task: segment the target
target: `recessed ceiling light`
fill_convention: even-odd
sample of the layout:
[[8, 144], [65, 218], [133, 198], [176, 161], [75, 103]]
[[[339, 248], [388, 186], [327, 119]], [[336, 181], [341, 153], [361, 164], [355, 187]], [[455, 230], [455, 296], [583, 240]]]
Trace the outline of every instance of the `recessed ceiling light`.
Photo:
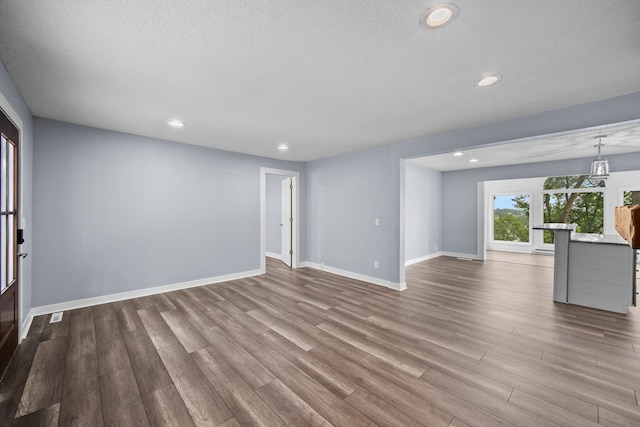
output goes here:
[[458, 156], [463, 156], [464, 153], [459, 151], [456, 152], [455, 153], [454, 151], [453, 156], [460, 157]]
[[469, 162], [472, 163], [478, 162], [479, 160], [475, 158], [471, 159], [470, 158]]
[[175, 127], [184, 127], [185, 123], [179, 120], [172, 120], [168, 122], [169, 125]]
[[437, 28], [441, 27], [450, 22], [456, 17], [458, 10], [457, 6], [452, 4], [442, 3], [429, 8], [423, 17], [422, 21], [427, 27], [432, 28]]
[[277, 146], [278, 150], [284, 152], [289, 150], [289, 146], [287, 144], [283, 143], [282, 143]]
[[487, 76], [483, 78], [476, 83], [478, 87], [485, 87], [490, 86], [496, 83], [501, 80], [501, 76], [499, 75], [490, 75], [492, 76]]

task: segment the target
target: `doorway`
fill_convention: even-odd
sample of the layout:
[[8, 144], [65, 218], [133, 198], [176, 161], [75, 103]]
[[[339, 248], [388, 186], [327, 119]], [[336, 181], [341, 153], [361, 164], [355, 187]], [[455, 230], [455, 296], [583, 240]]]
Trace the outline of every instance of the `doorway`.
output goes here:
[[[261, 273], [266, 273], [266, 258], [267, 254], [279, 259], [290, 268], [298, 268], [300, 262], [299, 241], [299, 172], [277, 169], [261, 168], [261, 240], [260, 251]], [[269, 233], [270, 239], [274, 238], [274, 227], [277, 227], [277, 234], [279, 238], [277, 251], [271, 248], [267, 252], [267, 234]], [[279, 210], [277, 219], [267, 215], [267, 204], [272, 204], [276, 197]], [[279, 181], [276, 191], [271, 185], [267, 191], [267, 179]], [[269, 216], [269, 223], [266, 221]]]
[[18, 240], [19, 200], [19, 133], [17, 128], [1, 110], [0, 112], [0, 153], [1, 161], [0, 184], [0, 342], [0, 379], [4, 373], [18, 345], [18, 299], [19, 295], [18, 252], [18, 244], [23, 242]]
[[280, 235], [281, 249], [280, 258], [283, 263], [292, 268], [293, 244], [292, 240], [293, 236], [293, 177], [287, 177], [281, 180], [281, 190], [280, 194], [281, 208], [281, 220], [279, 224], [281, 231]]

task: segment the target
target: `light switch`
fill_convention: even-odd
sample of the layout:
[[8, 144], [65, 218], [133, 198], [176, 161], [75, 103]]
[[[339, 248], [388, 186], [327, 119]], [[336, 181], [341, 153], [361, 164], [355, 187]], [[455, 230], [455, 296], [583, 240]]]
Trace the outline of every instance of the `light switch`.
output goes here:
[[375, 221], [374, 222], [376, 226], [379, 226], [379, 218], [375, 218]]

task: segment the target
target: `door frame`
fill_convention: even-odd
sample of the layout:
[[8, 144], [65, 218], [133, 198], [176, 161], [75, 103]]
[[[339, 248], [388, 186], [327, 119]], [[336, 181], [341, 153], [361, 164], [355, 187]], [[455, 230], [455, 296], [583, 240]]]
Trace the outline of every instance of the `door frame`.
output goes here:
[[300, 262], [300, 244], [299, 240], [300, 232], [300, 178], [299, 180], [300, 172], [294, 171], [261, 167], [260, 170], [260, 270], [261, 274], [266, 274], [266, 178], [267, 174], [287, 177], [291, 177], [294, 185], [293, 198], [293, 216], [292, 239], [292, 248], [293, 252], [292, 263], [292, 268], [299, 268]]
[[293, 188], [295, 179], [291, 177], [286, 177], [281, 180], [281, 201], [280, 199], [281, 211], [280, 236], [281, 244], [280, 257], [283, 263], [290, 267], [292, 266], [292, 258], [293, 249], [292, 245], [293, 233], [293, 224], [292, 220], [293, 216], [293, 203], [294, 199], [293, 194]]
[[[25, 229], [26, 224], [24, 207], [25, 159], [24, 146], [22, 142], [24, 134], [24, 123], [18, 114], [12, 107], [8, 100], [0, 90], [0, 108], [16, 127], [19, 133], [19, 140], [16, 142], [19, 154], [18, 161], [18, 192], [17, 196], [18, 218], [18, 228]], [[24, 307], [24, 300], [25, 264], [31, 261], [24, 258], [18, 257], [17, 268], [18, 290], [18, 346], [26, 336], [30, 325], [30, 318], [26, 319], [24, 314], [29, 312], [30, 307]], [[20, 252], [25, 252], [27, 246], [25, 241]], [[28, 235], [29, 231], [24, 231]]]

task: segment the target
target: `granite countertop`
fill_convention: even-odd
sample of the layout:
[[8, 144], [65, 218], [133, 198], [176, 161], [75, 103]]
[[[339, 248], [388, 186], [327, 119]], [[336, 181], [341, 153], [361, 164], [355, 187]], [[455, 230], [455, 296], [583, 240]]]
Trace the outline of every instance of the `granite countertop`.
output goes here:
[[577, 233], [573, 233], [571, 237], [571, 241], [589, 243], [607, 244], [618, 245], [624, 245], [629, 246], [628, 242], [618, 234], [599, 234]]
[[534, 230], [571, 231], [571, 241], [589, 243], [623, 245], [630, 245], [627, 241], [618, 234], [603, 234], [577, 233], [573, 232], [577, 226], [577, 224], [554, 223], [546, 223], [532, 227]]
[[538, 230], [559, 230], [574, 231], [577, 226], [577, 224], [554, 223], [543, 223], [545, 224], [535, 226], [531, 228]]

